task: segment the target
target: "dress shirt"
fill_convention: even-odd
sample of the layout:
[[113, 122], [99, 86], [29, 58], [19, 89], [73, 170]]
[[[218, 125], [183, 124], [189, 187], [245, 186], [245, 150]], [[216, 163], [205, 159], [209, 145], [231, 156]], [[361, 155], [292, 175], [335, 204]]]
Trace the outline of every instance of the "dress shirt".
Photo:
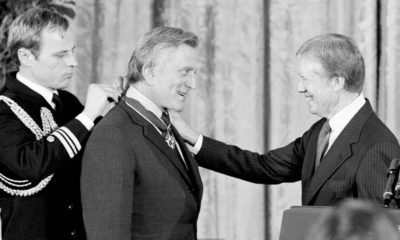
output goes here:
[[51, 105], [53, 109], [55, 109], [55, 105], [52, 101], [53, 93], [58, 94], [57, 90], [53, 90], [53, 91], [47, 88], [32, 81], [31, 81], [24, 77], [18, 72], [16, 76], [17, 80], [18, 80], [32, 90], [40, 95]]
[[331, 128], [331, 132], [329, 138], [329, 144], [327, 149], [325, 152], [326, 154], [334, 142], [346, 126], [366, 102], [366, 101], [363, 94], [361, 93], [355, 100], [346, 106], [334, 115], [329, 119], [329, 124]]
[[[43, 97], [50, 105], [53, 109], [55, 109], [55, 105], [52, 101], [53, 93], [58, 94], [57, 90], [51, 90], [24, 77], [18, 72], [16, 76], [17, 80], [29, 88]], [[87, 116], [83, 113], [81, 113], [75, 118], [78, 120], [89, 130], [93, 129], [94, 124], [92, 120]]]

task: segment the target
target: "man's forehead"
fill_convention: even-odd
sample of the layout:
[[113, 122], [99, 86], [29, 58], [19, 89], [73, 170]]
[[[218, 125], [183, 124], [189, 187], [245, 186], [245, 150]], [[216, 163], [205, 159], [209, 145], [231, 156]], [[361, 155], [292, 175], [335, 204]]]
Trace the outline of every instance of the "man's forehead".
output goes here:
[[64, 30], [60, 28], [45, 28], [41, 33], [41, 48], [49, 48], [57, 50], [58, 49], [69, 49], [75, 46], [76, 44], [76, 40], [75, 35], [71, 29]]
[[321, 75], [325, 74], [325, 70], [321, 62], [316, 59], [310, 58], [299, 58], [297, 59], [297, 63], [296, 70], [297, 68], [297, 73], [299, 76], [303, 76], [312, 74]]
[[181, 59], [182, 60], [193, 60], [197, 59], [197, 53], [196, 48], [194, 48], [185, 44], [183, 44], [176, 47], [168, 47], [161, 50], [160, 51], [157, 57], [158, 58], [158, 62], [167, 62], [173, 60]]

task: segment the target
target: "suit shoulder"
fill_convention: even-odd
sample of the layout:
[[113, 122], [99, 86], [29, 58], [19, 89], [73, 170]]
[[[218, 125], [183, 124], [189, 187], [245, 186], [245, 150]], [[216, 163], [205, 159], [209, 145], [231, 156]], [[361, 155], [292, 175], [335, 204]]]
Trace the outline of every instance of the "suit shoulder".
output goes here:
[[371, 116], [366, 122], [362, 130], [361, 135], [363, 137], [369, 139], [369, 140], [374, 142], [385, 141], [393, 141], [397, 143], [398, 142], [396, 137], [390, 129], [380, 120], [378, 116], [375, 113], [371, 115]]
[[[131, 122], [131, 121], [127, 112], [122, 108], [118, 105], [117, 105], [111, 109], [96, 125], [96, 127], [113, 126], [120, 128], [122, 128], [127, 125], [127, 123]], [[132, 124], [129, 124], [129, 127], [134, 127], [134, 124], [130, 123]]]

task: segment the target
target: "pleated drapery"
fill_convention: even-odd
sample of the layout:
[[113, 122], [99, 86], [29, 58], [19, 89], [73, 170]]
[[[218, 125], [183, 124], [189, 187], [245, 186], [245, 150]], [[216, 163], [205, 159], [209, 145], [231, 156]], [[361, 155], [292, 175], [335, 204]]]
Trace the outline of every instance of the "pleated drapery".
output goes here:
[[[298, 78], [295, 73], [294, 55], [302, 43], [313, 36], [329, 32], [337, 32], [353, 37], [360, 48], [366, 64], [366, 76], [364, 93], [382, 119], [396, 135], [400, 138], [400, 104], [397, 96], [399, 84], [396, 80], [400, 74], [398, 69], [400, 30], [400, 2], [395, 0], [192, 0], [78, 0], [76, 4], [75, 26], [78, 40], [78, 74], [71, 89], [84, 103], [87, 87], [91, 82], [102, 83], [111, 83], [114, 78], [125, 75], [129, 58], [139, 38], [154, 26], [165, 25], [183, 28], [199, 35], [201, 68], [197, 81], [197, 88], [192, 94], [183, 115], [194, 128], [205, 135], [254, 151], [261, 152], [287, 144], [304, 133], [318, 118], [310, 114], [303, 98], [296, 90]], [[278, 240], [283, 210], [293, 205], [301, 205], [300, 183], [268, 186], [253, 184], [201, 169], [204, 186], [204, 195], [198, 227], [200, 239], [258, 240], [267, 239]]]

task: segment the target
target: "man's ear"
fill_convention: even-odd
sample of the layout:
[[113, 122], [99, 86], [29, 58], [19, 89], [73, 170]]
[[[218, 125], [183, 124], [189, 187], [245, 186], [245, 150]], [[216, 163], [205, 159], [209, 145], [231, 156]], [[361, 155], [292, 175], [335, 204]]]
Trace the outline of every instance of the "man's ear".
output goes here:
[[345, 87], [345, 78], [341, 76], [337, 76], [333, 78], [334, 89], [337, 90], [344, 89]]
[[20, 48], [17, 53], [19, 61], [20, 61], [21, 65], [31, 66], [32, 65], [34, 60], [36, 60], [36, 58], [31, 51], [25, 48]]
[[150, 67], [143, 67], [142, 72], [143, 77], [145, 82], [150, 85], [154, 85], [155, 83], [154, 73], [154, 69]]

